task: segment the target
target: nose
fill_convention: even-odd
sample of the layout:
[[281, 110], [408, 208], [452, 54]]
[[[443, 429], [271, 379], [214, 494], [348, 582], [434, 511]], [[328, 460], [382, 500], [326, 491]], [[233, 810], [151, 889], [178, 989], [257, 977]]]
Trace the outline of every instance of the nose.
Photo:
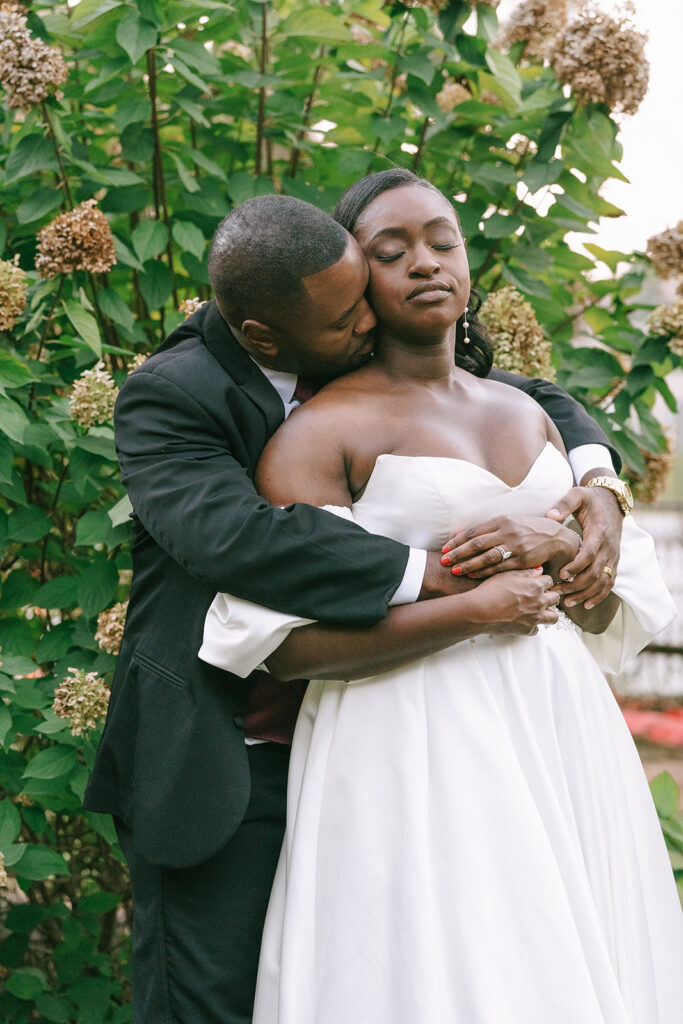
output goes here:
[[409, 272], [411, 276], [430, 276], [440, 270], [440, 263], [436, 258], [433, 249], [424, 245], [420, 245], [415, 249]]
[[358, 336], [366, 334], [373, 330], [377, 323], [377, 319], [373, 311], [364, 297], [358, 307], [356, 322], [353, 329], [353, 335]]

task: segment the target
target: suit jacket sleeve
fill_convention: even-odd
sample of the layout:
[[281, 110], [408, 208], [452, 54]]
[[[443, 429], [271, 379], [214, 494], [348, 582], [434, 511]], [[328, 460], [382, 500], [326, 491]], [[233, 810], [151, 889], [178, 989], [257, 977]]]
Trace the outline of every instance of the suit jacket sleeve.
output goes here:
[[494, 368], [488, 376], [493, 379], [519, 388], [536, 400], [555, 423], [561, 435], [567, 451], [585, 444], [600, 444], [609, 449], [617, 474], [621, 469], [621, 459], [617, 451], [609, 442], [603, 431], [582, 405], [555, 384], [542, 379], [532, 379]]
[[217, 592], [224, 591], [280, 611], [331, 622], [370, 624], [386, 615], [387, 604], [402, 579], [409, 552], [407, 546], [371, 534], [320, 509], [300, 503], [286, 509], [274, 508], [257, 494], [247, 469], [231, 450], [224, 426], [208, 410], [176, 383], [155, 372], [137, 372], [127, 379], [117, 401], [115, 416], [117, 452], [123, 480], [138, 518], [155, 541], [190, 575]]

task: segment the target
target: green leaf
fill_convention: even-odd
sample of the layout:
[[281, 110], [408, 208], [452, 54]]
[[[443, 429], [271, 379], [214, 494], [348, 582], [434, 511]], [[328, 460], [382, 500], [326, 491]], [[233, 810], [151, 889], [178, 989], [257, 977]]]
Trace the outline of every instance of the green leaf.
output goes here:
[[499, 213], [495, 213], [484, 221], [484, 226], [483, 233], [486, 238], [501, 238], [513, 236], [515, 232], [523, 223], [520, 217]]
[[32, 542], [40, 540], [49, 532], [52, 526], [52, 522], [38, 506], [29, 506], [24, 508], [17, 508], [8, 516], [8, 539], [25, 542]]
[[99, 357], [102, 353], [102, 345], [99, 327], [96, 319], [79, 304], [71, 300], [63, 303], [64, 308], [68, 318], [79, 336], [92, 351]]
[[159, 309], [171, 298], [173, 282], [172, 275], [167, 265], [159, 260], [154, 261], [147, 261], [144, 265], [144, 271], [140, 276], [140, 288], [144, 299], [150, 309]]
[[108, 514], [113, 526], [116, 527], [128, 522], [130, 516], [133, 510], [131, 502], [127, 495], [124, 495], [113, 507], [108, 510]]
[[203, 74], [211, 76], [220, 76], [221, 68], [214, 54], [199, 42], [194, 42], [182, 37], [178, 37], [170, 44], [173, 55], [172, 60], [179, 55], [185, 64]]
[[193, 149], [189, 154], [193, 162], [203, 169], [209, 174], [215, 176], [227, 184], [227, 174], [221, 167], [199, 150]]
[[521, 268], [517, 266], [512, 267], [509, 264], [502, 267], [502, 271], [503, 275], [508, 281], [525, 294], [547, 299], [551, 298], [550, 290], [546, 284], [540, 280], [532, 277]]
[[5, 183], [10, 184], [35, 172], [44, 170], [58, 171], [58, 166], [52, 144], [47, 137], [40, 135], [28, 135], [21, 139], [7, 159], [5, 166]]
[[349, 31], [340, 18], [336, 17], [329, 8], [317, 6], [304, 9], [295, 10], [278, 26], [278, 35], [286, 38], [291, 37], [304, 37], [318, 40], [340, 42], [350, 42]]
[[151, 117], [151, 106], [149, 101], [144, 95], [137, 95], [135, 98], [128, 100], [118, 106], [112, 116], [114, 124], [120, 133], [130, 124], [135, 123], [147, 123]]
[[168, 234], [166, 226], [162, 221], [154, 220], [144, 220], [137, 224], [131, 235], [133, 248], [140, 262], [144, 263], [163, 252], [168, 242]]
[[593, 243], [584, 243], [584, 247], [590, 252], [599, 260], [604, 263], [615, 273], [620, 262], [629, 261], [629, 256], [619, 251], [611, 250], [607, 250]]
[[31, 880], [43, 880], [56, 875], [69, 875], [69, 868], [65, 859], [57, 852], [39, 845], [27, 845], [16, 871], [20, 878]]
[[24, 434], [29, 425], [29, 421], [22, 407], [7, 397], [0, 397], [0, 422], [2, 425], [2, 433], [14, 441], [21, 443], [23, 442]]
[[[0, 746], [4, 745], [5, 740], [12, 727], [13, 722], [11, 714], [8, 707], [0, 700]], [[0, 847], [3, 845], [0, 839]]]
[[673, 777], [667, 770], [657, 775], [650, 783], [650, 789], [658, 814], [664, 817], [674, 818], [679, 808], [679, 792], [677, 784]]
[[119, 263], [139, 271], [143, 269], [142, 264], [124, 242], [115, 235], [114, 242], [117, 259], [117, 263]]
[[102, 436], [93, 434], [92, 430], [86, 435], [77, 438], [75, 443], [76, 447], [95, 455], [97, 455], [112, 462], [116, 462], [116, 454], [113, 436]]
[[48, 993], [43, 993], [36, 1001], [36, 1008], [43, 1019], [53, 1024], [68, 1024], [72, 1018], [67, 1004], [62, 1000]]
[[40, 219], [57, 207], [61, 205], [62, 197], [61, 193], [53, 188], [41, 188], [36, 190], [23, 202], [18, 207], [16, 213], [18, 224], [28, 224]]
[[41, 751], [29, 761], [22, 778], [55, 779], [69, 774], [77, 764], [77, 751], [72, 747], [53, 746]]
[[106, 510], [100, 509], [87, 511], [77, 522], [75, 546], [88, 546], [96, 544], [104, 544], [111, 545], [113, 530], [112, 522]]
[[181, 159], [177, 155], [173, 154], [173, 158], [179, 177], [184, 188], [188, 193], [192, 194], [200, 190], [201, 187], [196, 177], [192, 175]]
[[171, 59], [174, 70], [187, 81], [198, 89], [203, 93], [209, 93], [211, 89], [210, 85], [191, 70], [177, 55], [173, 54]]
[[116, 31], [116, 40], [129, 57], [131, 64], [135, 65], [142, 55], [156, 44], [158, 35], [156, 26], [143, 18], [136, 11], [130, 11], [119, 21]]
[[27, 967], [28, 968], [14, 968], [5, 983], [7, 991], [20, 1000], [33, 1001], [46, 988], [47, 980], [44, 973], [40, 969]]
[[486, 52], [486, 63], [497, 81], [518, 107], [521, 102], [522, 80], [513, 63], [508, 56], [492, 46], [488, 46]]
[[115, 595], [119, 583], [118, 571], [114, 562], [103, 558], [99, 558], [84, 569], [79, 577], [78, 592], [78, 602], [86, 617], [90, 618], [109, 605]]
[[399, 57], [398, 65], [399, 71], [408, 73], [419, 79], [429, 86], [433, 79], [435, 71], [435, 66], [426, 54], [417, 52], [417, 53], [404, 54]]
[[39, 582], [24, 570], [19, 569], [10, 573], [0, 585], [1, 592], [0, 597], [0, 607], [7, 609], [21, 608], [34, 602], [35, 595], [40, 586]]
[[[118, 893], [106, 892], [102, 891], [79, 899], [77, 906], [77, 913], [84, 914], [98, 915], [103, 914], [118, 907], [121, 902], [121, 897]], [[115, 838], [116, 834], [112, 826], [112, 832]]]
[[200, 228], [188, 221], [176, 220], [173, 224], [172, 230], [173, 238], [181, 248], [190, 252], [198, 259], [202, 258], [206, 244], [206, 241]]
[[77, 599], [78, 578], [75, 576], [61, 575], [44, 584], [33, 597], [36, 606], [48, 609], [68, 609], [76, 605]]
[[98, 292], [98, 302], [102, 313], [115, 323], [121, 326], [128, 331], [132, 330], [135, 322], [134, 317], [132, 312], [117, 292], [112, 289], [103, 289]]
[[[3, 849], [7, 846], [13, 843], [20, 833], [21, 825], [21, 817], [18, 810], [8, 797], [0, 801], [0, 849]], [[4, 705], [0, 705], [6, 712], [7, 710]]]
[[[69, 622], [62, 622], [53, 627], [42, 636], [36, 651], [36, 659], [39, 664], [56, 661], [65, 656], [72, 646], [71, 637], [73, 630], [73, 624]], [[61, 727], [65, 724], [60, 719]]]

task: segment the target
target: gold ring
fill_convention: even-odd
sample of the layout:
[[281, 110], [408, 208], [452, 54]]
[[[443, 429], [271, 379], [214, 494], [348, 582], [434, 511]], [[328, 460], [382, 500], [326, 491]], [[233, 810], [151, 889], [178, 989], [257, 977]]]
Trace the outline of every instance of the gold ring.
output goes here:
[[613, 575], [613, 570], [608, 566], [604, 566], [602, 570], [605, 573], [611, 578]]

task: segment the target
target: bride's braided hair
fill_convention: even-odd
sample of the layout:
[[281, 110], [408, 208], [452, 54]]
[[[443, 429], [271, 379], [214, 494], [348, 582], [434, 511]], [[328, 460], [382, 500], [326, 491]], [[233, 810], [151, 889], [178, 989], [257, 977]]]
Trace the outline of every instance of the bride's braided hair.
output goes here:
[[[340, 198], [333, 213], [334, 219], [353, 235], [359, 218], [370, 203], [385, 191], [408, 185], [417, 185], [431, 190], [446, 199], [437, 187], [428, 181], [403, 168], [393, 168], [365, 176], [347, 189]], [[467, 306], [469, 345], [464, 343], [463, 315], [456, 324], [455, 364], [480, 377], [487, 376], [493, 364], [493, 351], [484, 326], [476, 316], [481, 304], [481, 297], [472, 289]]]

